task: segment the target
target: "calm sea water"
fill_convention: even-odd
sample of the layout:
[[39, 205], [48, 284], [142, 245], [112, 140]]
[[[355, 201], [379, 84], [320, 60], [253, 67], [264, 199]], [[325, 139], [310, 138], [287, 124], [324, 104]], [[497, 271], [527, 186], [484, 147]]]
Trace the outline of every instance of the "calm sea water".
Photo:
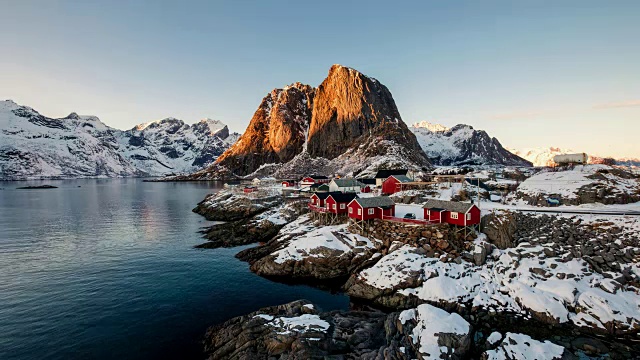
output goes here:
[[210, 223], [190, 211], [206, 194], [218, 190], [220, 183], [145, 183], [138, 179], [91, 180], [45, 181], [60, 188], [41, 190], [16, 190], [18, 186], [43, 184], [43, 182], [0, 182], [0, 253], [0, 359], [93, 359], [202, 358], [200, 341], [208, 326], [262, 307], [304, 298], [314, 301], [325, 310], [348, 308], [348, 297], [305, 286], [293, 286], [275, 283], [252, 274], [245, 263], [233, 258], [241, 248], [209, 250], [194, 249], [202, 240], [197, 231]]

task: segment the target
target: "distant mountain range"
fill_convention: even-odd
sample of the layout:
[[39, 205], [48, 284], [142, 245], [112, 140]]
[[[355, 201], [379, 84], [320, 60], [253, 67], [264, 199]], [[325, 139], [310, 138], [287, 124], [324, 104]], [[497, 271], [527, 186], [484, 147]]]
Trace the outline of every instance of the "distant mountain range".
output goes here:
[[94, 116], [82, 116], [72, 113], [66, 117], [57, 119], [46, 117], [29, 107], [19, 105], [10, 100], [0, 101], [0, 180], [12, 180], [53, 178], [140, 176], [157, 176], [195, 171], [210, 164], [238, 138], [239, 134], [229, 132], [228, 127], [219, 121], [206, 119], [192, 125], [187, 125], [181, 120], [170, 118], [140, 125], [125, 131], [109, 127]]
[[[557, 147], [550, 147], [546, 148], [536, 148], [514, 149], [507, 149], [515, 154], [532, 162], [534, 166], [553, 166], [554, 164], [553, 158], [557, 155], [564, 154], [569, 154], [579, 152], [569, 149], [565, 149]], [[634, 158], [614, 158], [617, 165], [627, 166], [640, 167], [640, 159]], [[589, 163], [594, 164], [600, 164], [604, 162], [605, 157], [591, 154], [588, 154], [589, 158]]]
[[434, 164], [447, 166], [456, 165], [495, 165], [518, 166], [532, 166], [531, 162], [516, 155], [504, 148], [496, 138], [489, 136], [484, 130], [477, 130], [468, 125], [460, 124], [450, 128], [440, 124], [435, 124], [425, 121], [412, 124], [410, 129], [417, 137], [418, 142], [429, 158]]

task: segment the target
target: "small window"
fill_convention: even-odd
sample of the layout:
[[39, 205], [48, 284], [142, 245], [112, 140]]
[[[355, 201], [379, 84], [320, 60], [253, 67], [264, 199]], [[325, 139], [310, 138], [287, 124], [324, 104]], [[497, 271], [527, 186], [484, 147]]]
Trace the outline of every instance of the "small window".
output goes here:
[[330, 204], [326, 203], [325, 206], [327, 210], [330, 209]]
[[349, 208], [349, 213], [352, 214], [353, 212], [353, 208]]
[[362, 209], [359, 208], [358, 211], [358, 215], [362, 215]]
[[371, 215], [373, 215], [375, 213], [375, 209], [373, 208], [369, 208], [368, 210], [368, 214]]
[[471, 220], [471, 215], [472, 214], [468, 213], [466, 215], [466, 220]]
[[340, 204], [340, 209], [345, 209], [345, 206], [347, 205], [343, 204]]
[[336, 204], [335, 203], [332, 205], [334, 211], [335, 209], [336, 211]]
[[458, 213], [456, 212], [452, 212], [451, 215], [451, 219], [458, 219]]
[[430, 210], [427, 210], [427, 217], [430, 217]]
[[312, 199], [312, 204], [316, 204], [316, 199]]

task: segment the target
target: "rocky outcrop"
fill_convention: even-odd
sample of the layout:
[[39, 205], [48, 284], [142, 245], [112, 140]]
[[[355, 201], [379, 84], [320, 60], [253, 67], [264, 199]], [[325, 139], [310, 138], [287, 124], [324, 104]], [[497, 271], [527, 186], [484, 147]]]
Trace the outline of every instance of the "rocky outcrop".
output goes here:
[[481, 226], [483, 233], [487, 235], [488, 241], [500, 249], [510, 248], [515, 246], [514, 237], [517, 227], [516, 217], [514, 213], [507, 211], [498, 211], [484, 216], [481, 221]]
[[311, 119], [315, 89], [310, 86], [299, 83], [295, 83], [282, 89], [275, 89], [265, 96], [252, 118], [246, 130], [236, 143], [217, 160], [216, 165], [228, 168], [236, 175], [246, 175], [252, 173], [264, 164], [281, 163], [287, 162], [303, 151], [303, 146], [306, 140], [306, 135]]
[[209, 359], [265, 359], [270, 358], [293, 359], [318, 359], [335, 358], [358, 359], [422, 359], [433, 358], [436, 354], [451, 359], [461, 359], [468, 353], [471, 340], [469, 324], [458, 316], [427, 305], [422, 306], [411, 313], [395, 313], [387, 314], [376, 311], [343, 311], [319, 312], [314, 305], [304, 300], [262, 309], [247, 315], [234, 318], [222, 324], [210, 328], [205, 335], [205, 352]]
[[332, 159], [367, 142], [369, 138], [392, 141], [406, 148], [412, 156], [414, 162], [423, 166], [429, 166], [429, 161], [419, 146], [415, 137], [402, 120], [392, 96], [388, 89], [375, 79], [368, 77], [353, 69], [339, 65], [333, 65], [330, 70], [328, 76], [318, 88], [313, 110], [312, 121], [309, 130], [308, 151], [311, 156]]
[[255, 199], [251, 199], [246, 196], [227, 191], [220, 191], [216, 193], [207, 195], [193, 210], [193, 212], [200, 214], [210, 221], [233, 221], [247, 219], [279, 204], [282, 203], [282, 196], [269, 196]]
[[[243, 204], [235, 204], [231, 206], [233, 213], [229, 213], [224, 210], [208, 210], [209, 215], [219, 219], [221, 214], [237, 216], [247, 216], [234, 221], [214, 225], [202, 231], [208, 241], [195, 247], [200, 248], [234, 247], [261, 242], [267, 242], [276, 236], [281, 228], [288, 222], [292, 221], [308, 211], [307, 200], [290, 201], [285, 204], [267, 198], [260, 202], [254, 203], [250, 201]], [[208, 209], [215, 206], [208, 205]], [[253, 214], [258, 211], [257, 215]], [[229, 209], [228, 205], [225, 209]]]

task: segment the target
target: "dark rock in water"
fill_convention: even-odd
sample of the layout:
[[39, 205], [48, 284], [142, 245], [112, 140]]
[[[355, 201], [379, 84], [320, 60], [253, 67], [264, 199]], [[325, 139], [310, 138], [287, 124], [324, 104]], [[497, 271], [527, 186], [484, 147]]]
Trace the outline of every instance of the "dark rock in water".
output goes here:
[[36, 186], [32, 186], [18, 187], [15, 189], [51, 189], [58, 188], [58, 187], [50, 185], [38, 185]]
[[204, 231], [208, 242], [195, 247], [198, 248], [208, 248], [231, 247], [240, 246], [254, 243], [267, 241], [274, 237], [282, 227], [281, 225], [275, 225], [269, 221], [249, 221], [247, 218], [242, 220], [215, 225]]
[[205, 199], [198, 204], [192, 211], [203, 216], [208, 220], [213, 221], [234, 221], [249, 218], [281, 203], [283, 198], [276, 196], [260, 199], [253, 201], [244, 196], [239, 196], [225, 191], [221, 191], [217, 193], [208, 195]]

